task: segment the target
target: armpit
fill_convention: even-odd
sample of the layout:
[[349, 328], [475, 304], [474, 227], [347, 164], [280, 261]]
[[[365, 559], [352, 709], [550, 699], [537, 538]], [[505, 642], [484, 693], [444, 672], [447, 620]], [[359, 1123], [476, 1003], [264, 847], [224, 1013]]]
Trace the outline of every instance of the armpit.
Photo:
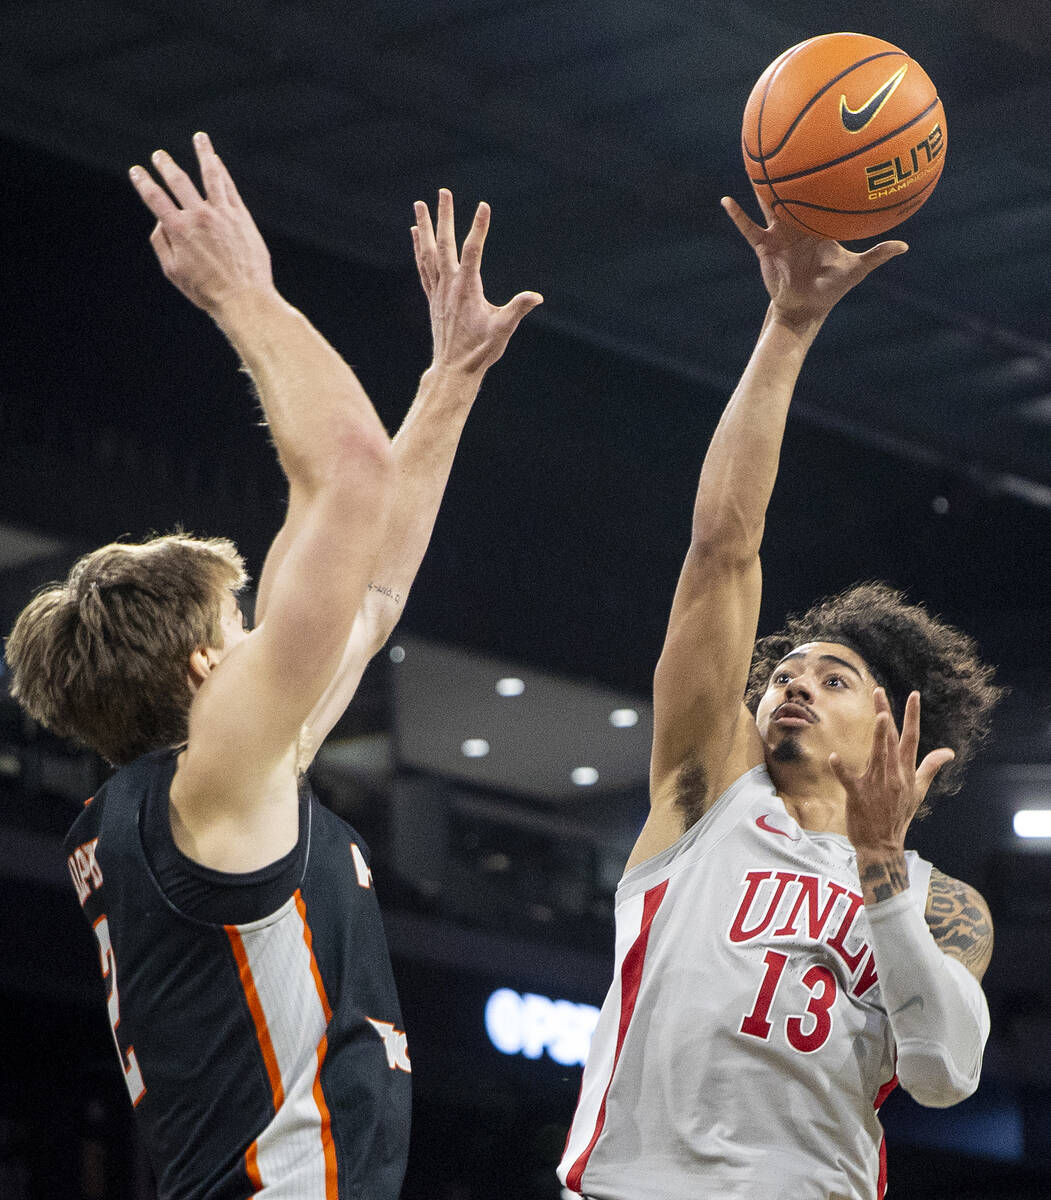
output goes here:
[[692, 827], [704, 814], [709, 787], [706, 769], [695, 756], [691, 755], [680, 766], [676, 780], [675, 805], [682, 818], [684, 832]]
[[991, 959], [994, 937], [991, 915], [984, 899], [976, 889], [933, 868], [931, 876], [925, 914], [927, 924], [942, 952], [960, 961], [980, 981]]

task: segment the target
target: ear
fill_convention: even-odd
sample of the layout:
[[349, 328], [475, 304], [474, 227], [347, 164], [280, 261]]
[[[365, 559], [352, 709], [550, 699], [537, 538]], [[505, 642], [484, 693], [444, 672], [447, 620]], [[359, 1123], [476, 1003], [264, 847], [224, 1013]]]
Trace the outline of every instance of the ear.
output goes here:
[[195, 691], [200, 687], [210, 674], [215, 664], [212, 651], [208, 648], [198, 648], [191, 653], [188, 662], [188, 673], [187, 678], [191, 689]]

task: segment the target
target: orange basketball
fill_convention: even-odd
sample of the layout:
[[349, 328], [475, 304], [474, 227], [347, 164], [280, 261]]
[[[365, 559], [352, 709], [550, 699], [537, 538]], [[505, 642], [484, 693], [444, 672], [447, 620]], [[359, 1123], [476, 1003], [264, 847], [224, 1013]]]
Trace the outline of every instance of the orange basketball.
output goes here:
[[779, 216], [812, 233], [838, 240], [862, 239], [888, 231], [917, 210], [930, 196], [941, 174], [947, 146], [944, 111], [934, 86], [922, 68], [902, 50], [877, 38], [855, 33], [832, 33], [809, 39], [783, 52], [761, 75], [747, 100], [742, 129], [742, 148], [746, 167], [755, 192]]

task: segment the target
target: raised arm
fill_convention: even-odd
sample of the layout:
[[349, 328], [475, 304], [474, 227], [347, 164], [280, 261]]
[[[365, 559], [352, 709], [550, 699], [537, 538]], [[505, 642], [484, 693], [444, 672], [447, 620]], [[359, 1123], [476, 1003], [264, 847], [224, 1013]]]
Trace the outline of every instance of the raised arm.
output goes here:
[[707, 809], [733, 777], [761, 761], [761, 749], [751, 721], [742, 704], [757, 623], [761, 592], [760, 549], [767, 508], [777, 472], [786, 418], [797, 377], [808, 350], [829, 312], [842, 296], [877, 266], [908, 249], [903, 242], [886, 242], [858, 255], [835, 243], [786, 228], [769, 214], [766, 228], [755, 224], [732, 199], [725, 198], [722, 205], [757, 255], [770, 302], [758, 342], [714, 434], [703, 463], [693, 513], [691, 541], [675, 592], [666, 638], [654, 677], [654, 740], [651, 767], [651, 814], [629, 861], [632, 866], [668, 846]]
[[226, 653], [203, 647], [193, 666], [201, 682], [191, 709], [189, 742], [171, 797], [183, 824], [179, 835], [201, 860], [230, 869], [249, 869], [236, 850], [226, 857], [223, 847], [251, 845], [267, 860], [274, 846], [294, 841], [295, 797], [294, 755], [300, 727], [332, 677], [366, 587], [389, 508], [393, 471], [389, 438], [351, 369], [303, 316], [283, 300], [274, 287], [267, 250], [226, 169], [202, 133], [195, 140], [204, 195], [166, 153], [158, 152], [152, 160], [168, 191], [139, 166], [131, 170], [133, 184], [158, 222], [151, 241], [166, 276], [193, 302], [213, 317], [241, 358], [255, 385], [290, 490], [289, 517], [293, 532], [271, 584], [265, 621]]
[[[479, 204], [459, 258], [456, 249], [453, 196], [444, 188], [439, 194], [436, 232], [427, 205], [417, 201], [412, 236], [417, 267], [430, 310], [434, 356], [421, 381], [418, 393], [393, 442], [396, 479], [393, 505], [365, 597], [337, 672], [305, 726], [300, 766], [306, 766], [351, 699], [368, 662], [387, 640], [398, 621], [428, 545], [463, 430], [487, 369], [501, 357], [520, 320], [543, 299], [535, 292], [521, 292], [500, 308], [486, 301], [481, 278], [482, 253], [490, 221], [489, 205]], [[260, 603], [265, 617], [271, 568], [269, 561], [260, 587]]]

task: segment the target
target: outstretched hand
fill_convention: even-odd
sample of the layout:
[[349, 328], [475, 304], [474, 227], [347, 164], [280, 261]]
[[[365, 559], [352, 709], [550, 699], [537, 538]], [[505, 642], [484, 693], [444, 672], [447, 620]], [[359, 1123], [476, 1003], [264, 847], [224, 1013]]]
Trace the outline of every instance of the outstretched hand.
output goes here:
[[522, 318], [543, 300], [537, 292], [521, 292], [500, 308], [485, 299], [480, 272], [482, 252], [490, 220], [490, 207], [484, 202], [478, 205], [470, 231], [464, 241], [461, 254], [457, 257], [452, 194], [446, 189], [439, 190], [437, 236], [426, 203], [415, 202], [416, 225], [412, 229], [414, 251], [421, 282], [429, 303], [434, 347], [434, 363], [471, 373], [481, 373], [499, 359]]
[[269, 252], [226, 167], [215, 152], [206, 133], [197, 133], [193, 139], [203, 186], [203, 196], [186, 172], [162, 149], [153, 153], [152, 164], [168, 189], [160, 186], [142, 166], [133, 166], [128, 174], [141, 199], [158, 221], [150, 240], [165, 276], [195, 305], [214, 315], [226, 299], [239, 292], [269, 290], [273, 287]]
[[930, 751], [917, 767], [916, 763], [920, 733], [920, 694], [914, 691], [908, 697], [899, 739], [885, 690], [878, 687], [874, 694], [877, 714], [871, 755], [865, 771], [857, 776], [847, 770], [837, 754], [830, 754], [829, 764], [835, 776], [846, 791], [846, 824], [848, 838], [858, 851], [902, 849], [907, 829], [939, 770], [956, 756], [950, 748], [941, 748]]
[[721, 205], [758, 256], [763, 279], [774, 307], [783, 320], [799, 324], [823, 320], [841, 298], [872, 271], [890, 259], [907, 251], [907, 243], [895, 240], [882, 242], [860, 254], [848, 251], [836, 241], [809, 234], [776, 217], [764, 201], [760, 201], [767, 223], [765, 227], [754, 223], [732, 197], [723, 197]]

